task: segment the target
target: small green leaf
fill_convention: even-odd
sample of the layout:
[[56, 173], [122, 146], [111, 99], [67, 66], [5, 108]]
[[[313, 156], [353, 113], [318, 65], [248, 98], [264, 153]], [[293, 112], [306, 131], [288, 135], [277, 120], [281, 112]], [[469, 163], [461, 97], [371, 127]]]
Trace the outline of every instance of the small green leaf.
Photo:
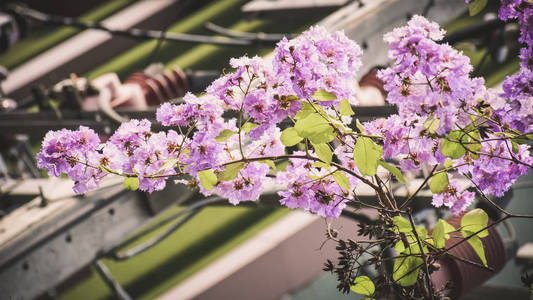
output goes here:
[[256, 128], [259, 125], [250, 122], [246, 122], [246, 123], [242, 125], [241, 130], [245, 132], [245, 133], [249, 133], [252, 129]]
[[378, 145], [371, 139], [367, 137], [359, 136], [353, 150], [354, 160], [360, 172], [364, 175], [373, 176], [376, 174], [379, 161], [382, 157], [383, 153], [382, 147]]
[[277, 170], [285, 172], [288, 165], [289, 166], [291, 164], [289, 160], [283, 160], [285, 161], [279, 162], [276, 166]]
[[371, 279], [369, 277], [365, 276], [359, 276], [357, 277], [356, 277], [353, 283], [350, 288], [353, 292], [364, 295], [370, 296], [374, 294], [375, 290], [375, 286]]
[[365, 134], [365, 131], [362, 125], [359, 120], [358, 118], [356, 121], [356, 127], [359, 131], [360, 133]]
[[[473, 236], [467, 240], [467, 241], [472, 247], [476, 253], [479, 257], [483, 264], [483, 265], [487, 266], [487, 262], [484, 251], [483, 244], [480, 238], [476, 235], [477, 236]], [[465, 231], [461, 231], [462, 234], [465, 238], [472, 235], [473, 233], [474, 232]]]
[[519, 150], [518, 144], [515, 141], [511, 140], [512, 150], [513, 153], [518, 154]]
[[124, 182], [124, 187], [129, 190], [134, 191], [138, 189], [139, 185], [139, 178], [137, 177], [125, 177]]
[[214, 186], [218, 181], [217, 177], [212, 170], [208, 169], [209, 170], [205, 170], [198, 172], [199, 180], [203, 187], [207, 190], [211, 190], [215, 187]]
[[348, 116], [354, 115], [354, 111], [352, 109], [351, 105], [347, 99], [342, 99], [339, 105], [339, 111], [341, 115]]
[[317, 155], [320, 160], [327, 164], [330, 164], [332, 160], [332, 152], [328, 144], [324, 143], [317, 144], [313, 143], [312, 144]]
[[294, 127], [291, 127], [284, 130], [283, 131], [280, 138], [283, 144], [284, 145], [288, 147], [293, 146], [297, 144], [303, 140], [303, 138], [298, 135], [298, 133]]
[[325, 163], [320, 161], [318, 161], [313, 164], [315, 167], [322, 168], [329, 170], [331, 170], [331, 165]]
[[[461, 230], [468, 231], [474, 233], [479, 231], [488, 226], [488, 215], [482, 209], [478, 208], [473, 210], [472, 210], [467, 213], [462, 217], [461, 222]], [[488, 236], [488, 230], [483, 230], [476, 235], [481, 238]]]
[[486, 6], [488, 2], [488, 0], [476, 0], [468, 4], [468, 7], [470, 16], [474, 16], [481, 12]]
[[337, 172], [333, 173], [333, 176], [338, 185], [344, 189], [348, 191], [350, 191], [350, 186], [348, 177], [342, 172], [340, 171], [335, 171]]
[[401, 253], [405, 251], [406, 249], [404, 244], [402, 240], [400, 240], [395, 244], [394, 248], [396, 252]]
[[174, 168], [174, 167], [178, 161], [178, 158], [171, 158], [164, 162], [164, 164], [159, 168], [158, 172], [159, 172], [163, 171], [167, 169], [171, 169]]
[[275, 163], [271, 160], [262, 160], [258, 162], [263, 163], [264, 163], [270, 166], [270, 167], [273, 171], [277, 171], [275, 170], [277, 169]]
[[413, 285], [417, 282], [420, 268], [423, 263], [423, 259], [419, 257], [411, 256], [405, 256], [397, 259], [394, 264], [393, 271], [393, 280], [398, 284], [405, 287]]
[[296, 114], [294, 118], [297, 120], [305, 119], [308, 116], [312, 113], [316, 112], [315, 111], [310, 103], [306, 102], [302, 102], [302, 107]]
[[336, 95], [327, 91], [322, 89], [319, 89], [314, 93], [313, 98], [316, 99], [318, 101], [331, 101], [337, 99]]
[[394, 216], [393, 219], [394, 224], [397, 228], [399, 232], [406, 233], [411, 232], [412, 230], [412, 226], [409, 220], [401, 216]]
[[439, 127], [440, 121], [439, 119], [435, 119], [431, 117], [425, 121], [423, 125], [425, 129], [427, 129], [431, 134], [435, 134], [435, 133]]
[[244, 162], [236, 162], [238, 163], [234, 163], [227, 165], [224, 171], [219, 173], [218, 176], [218, 180], [221, 181], [230, 181], [234, 179], [238, 176], [239, 171], [241, 170], [244, 165]]
[[236, 133], [236, 132], [233, 131], [228, 129], [225, 129], [214, 139], [218, 142], [223, 142], [230, 138], [232, 135]]
[[299, 137], [307, 138], [313, 143], [326, 143], [332, 141], [335, 137], [334, 129], [325, 118], [317, 113], [312, 113], [305, 118], [297, 121], [294, 127], [298, 133]]
[[430, 189], [433, 194], [437, 194], [441, 193], [446, 190], [449, 184], [449, 181], [448, 176], [446, 172], [440, 172], [431, 177], [429, 185]]
[[455, 231], [456, 229], [451, 225], [444, 220], [443, 219], [439, 219], [439, 220], [433, 231], [432, 236], [432, 238], [434, 242], [434, 246], [438, 248], [443, 248], [445, 245], [445, 241], [449, 239], [450, 237], [449, 233]]
[[451, 131], [448, 136], [448, 138], [441, 139], [441, 151], [444, 156], [449, 157], [453, 159], [457, 159], [461, 157], [466, 153], [465, 149], [460, 143], [464, 134], [460, 131]]
[[447, 159], [443, 164], [446, 169], [447, 167], [447, 169], [451, 167], [454, 163], [454, 161], [450, 159]]
[[402, 183], [406, 183], [405, 178], [404, 178], [402, 173], [396, 166], [392, 165], [380, 160], [378, 163], [396, 177], [398, 181]]

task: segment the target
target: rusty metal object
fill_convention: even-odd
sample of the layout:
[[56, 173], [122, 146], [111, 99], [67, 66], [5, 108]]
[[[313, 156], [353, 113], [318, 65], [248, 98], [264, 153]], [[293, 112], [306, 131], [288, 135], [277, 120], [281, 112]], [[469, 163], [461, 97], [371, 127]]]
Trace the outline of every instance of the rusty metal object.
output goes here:
[[126, 80], [125, 84], [136, 84], [140, 86], [145, 97], [146, 101], [149, 106], [155, 106], [174, 98], [182, 97], [189, 89], [189, 85], [187, 75], [178, 67], [173, 68], [173, 69], [156, 74], [150, 74], [147, 72], [138, 72], [134, 73]]

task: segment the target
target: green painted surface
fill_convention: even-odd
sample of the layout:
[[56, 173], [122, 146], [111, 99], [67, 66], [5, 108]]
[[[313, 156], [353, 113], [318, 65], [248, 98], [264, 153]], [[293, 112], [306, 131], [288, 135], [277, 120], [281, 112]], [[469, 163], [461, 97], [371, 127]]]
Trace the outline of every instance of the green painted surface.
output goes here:
[[[103, 260], [117, 281], [121, 283], [130, 295], [136, 299], [152, 299], [170, 289], [192, 274], [206, 266], [261, 230], [288, 213], [287, 209], [276, 209], [241, 207], [212, 207], [205, 209], [165, 240], [155, 247], [129, 260], [122, 262]], [[59, 299], [63, 300], [72, 299], [110, 299], [112, 294], [95, 270], [91, 270], [91, 275], [60, 294]], [[139, 243], [159, 234], [171, 225], [170, 224], [142, 239]], [[163, 215], [171, 214], [180, 208], [175, 208], [168, 211]]]
[[[32, 31], [30, 35], [19, 41], [11, 48], [6, 52], [0, 55], [0, 64], [10, 69], [15, 67], [61, 42], [76, 34], [82, 30], [70, 27], [45, 26]], [[105, 3], [93, 9], [79, 18], [84, 21], [99, 21], [104, 19], [114, 13], [138, 0], [113, 0]]]

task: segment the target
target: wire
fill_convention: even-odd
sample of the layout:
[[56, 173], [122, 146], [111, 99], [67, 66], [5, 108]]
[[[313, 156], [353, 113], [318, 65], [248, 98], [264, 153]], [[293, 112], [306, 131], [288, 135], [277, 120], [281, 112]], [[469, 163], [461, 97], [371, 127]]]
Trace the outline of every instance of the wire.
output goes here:
[[46, 23], [63, 25], [81, 28], [82, 29], [93, 29], [105, 31], [114, 35], [118, 35], [142, 39], [158, 39], [166, 41], [213, 44], [217, 45], [234, 46], [248, 46], [260, 44], [274, 45], [277, 41], [262, 39], [258, 37], [254, 39], [241, 39], [225, 37], [219, 37], [191, 34], [168, 32], [163, 32], [155, 30], [147, 30], [136, 28], [131, 28], [127, 30], [121, 30], [109, 28], [99, 22], [84, 22], [78, 19], [48, 14], [29, 8], [16, 5], [9, 6], [14, 13], [24, 17]]
[[[198, 213], [206, 206], [214, 203], [226, 200], [225, 198], [217, 197], [210, 197], [199, 201], [158, 222], [150, 227], [140, 232], [118, 245], [109, 253], [109, 257], [117, 261], [122, 261], [133, 257], [153, 247], [162, 241], [178, 229]], [[186, 214], [186, 216], [162, 234], [123, 253], [118, 253], [119, 249], [133, 242], [141, 237], [146, 235], [178, 218]]]

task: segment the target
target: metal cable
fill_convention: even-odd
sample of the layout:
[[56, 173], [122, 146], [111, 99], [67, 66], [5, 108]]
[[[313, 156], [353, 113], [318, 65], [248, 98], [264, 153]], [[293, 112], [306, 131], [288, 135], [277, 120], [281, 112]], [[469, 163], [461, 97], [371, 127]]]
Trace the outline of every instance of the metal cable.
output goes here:
[[83, 29], [93, 29], [105, 31], [114, 35], [118, 35], [142, 39], [160, 39], [166, 41], [212, 44], [230, 46], [248, 46], [260, 44], [274, 45], [277, 41], [273, 41], [266, 39], [254, 38], [256, 39], [241, 39], [225, 37], [207, 36], [203, 35], [167, 32], [162, 33], [161, 31], [153, 30], [148, 30], [137, 28], [131, 28], [126, 30], [114, 29], [108, 27], [99, 22], [85, 22], [78, 19], [47, 14], [33, 9], [17, 5], [13, 5], [9, 7], [13, 12], [23, 17], [30, 18], [41, 22], [75, 27]]
[[[117, 246], [110, 252], [108, 256], [113, 259], [119, 261], [126, 260], [139, 254], [155, 246], [178, 229], [198, 213], [206, 206], [216, 202], [227, 200], [220, 197], [210, 197], [197, 202], [162, 220], [128, 239]], [[159, 228], [169, 223], [185, 214], [186, 216], [166, 231], [160, 235], [123, 253], [118, 253], [119, 249], [129, 244], [143, 236], [150, 233]]]

